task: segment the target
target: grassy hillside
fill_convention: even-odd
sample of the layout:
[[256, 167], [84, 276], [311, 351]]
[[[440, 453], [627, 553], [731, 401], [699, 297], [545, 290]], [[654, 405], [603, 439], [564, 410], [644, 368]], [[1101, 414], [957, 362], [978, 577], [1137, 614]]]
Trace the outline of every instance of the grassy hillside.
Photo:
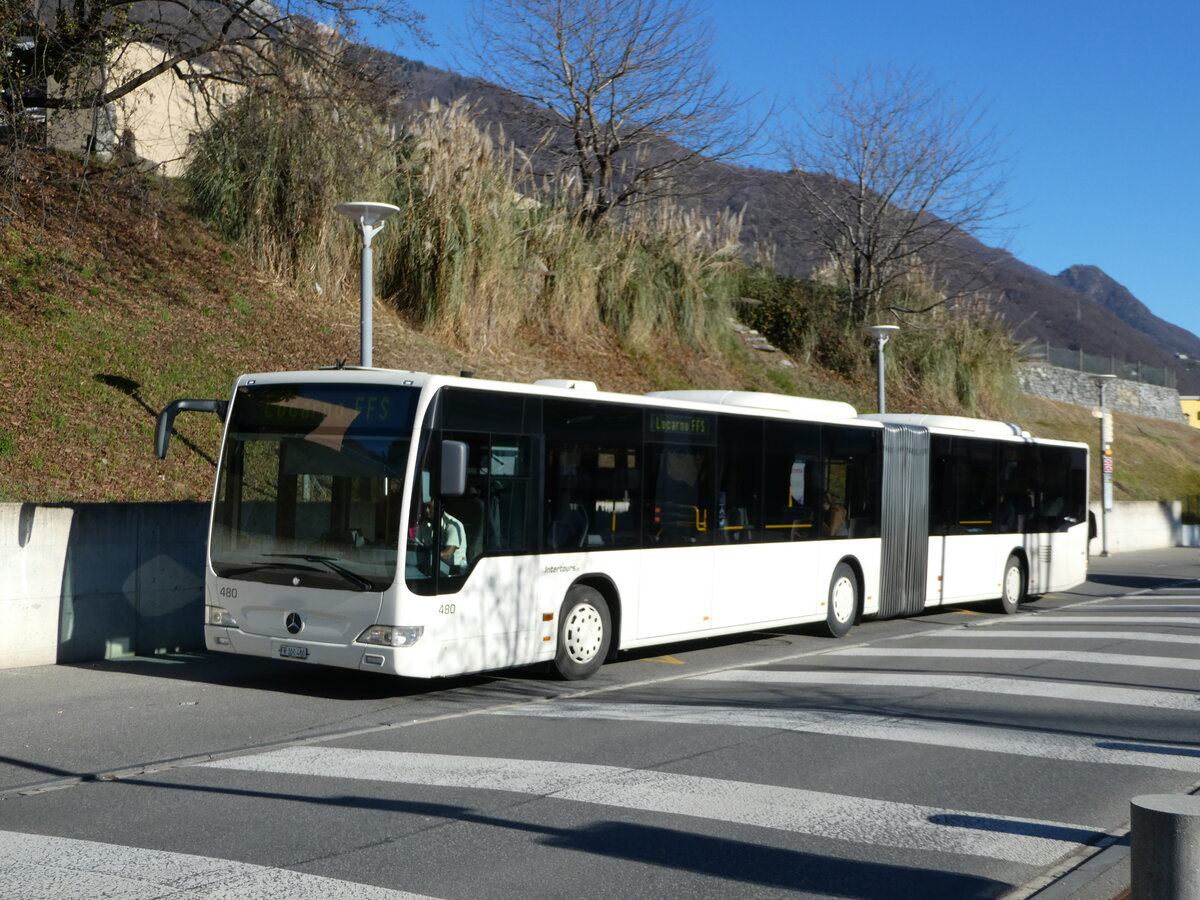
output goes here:
[[[1172, 500], [1200, 494], [1200, 430], [1185, 425], [1117, 412], [1114, 417], [1114, 499], [1119, 500]], [[1098, 497], [1098, 463], [1099, 423], [1089, 408], [1023, 395], [1018, 401], [1012, 418], [1035, 435], [1089, 443], [1094, 466], [1091, 482], [1093, 500]]]
[[[177, 187], [115, 170], [93, 172], [81, 182], [78, 170], [58, 159], [47, 173], [40, 159], [37, 176], [21, 182], [0, 232], [0, 501], [64, 502], [200, 499], [210, 494], [219, 434], [215, 416], [181, 416], [167, 461], [154, 459], [152, 437], [156, 412], [175, 397], [225, 397], [233, 378], [241, 372], [319, 367], [359, 356], [359, 316], [356, 278], [344, 297], [304, 295], [255, 271], [242, 252], [183, 212]], [[606, 389], [637, 392], [699, 384], [767, 390], [791, 389], [793, 379], [763, 354], [743, 349], [731, 330], [725, 351], [684, 358], [623, 349], [612, 336], [599, 330], [587, 340], [563, 344], [536, 333], [513, 333], [504, 346], [469, 353], [417, 331], [384, 304], [376, 304], [374, 361], [377, 366], [444, 373], [473, 370], [477, 376], [526, 381], [550, 376], [593, 379]], [[347, 223], [344, 240], [357, 240]]]
[[[168, 460], [157, 461], [151, 446], [156, 411], [176, 397], [223, 397], [239, 372], [315, 367], [358, 358], [358, 311], [355, 278], [336, 296], [301, 291], [255, 271], [243, 252], [185, 213], [177, 187], [117, 170], [91, 171], [85, 179], [66, 161], [40, 158], [2, 208], [0, 224], [0, 501], [56, 502], [202, 499], [209, 495], [219, 434], [214, 416], [181, 416]], [[845, 400], [867, 411], [874, 406], [874, 383], [849, 383], [812, 365], [782, 366], [779, 355], [748, 350], [731, 328], [712, 350], [630, 349], [599, 326], [587, 338], [564, 341], [539, 328], [516, 329], [504, 346], [468, 351], [416, 329], [383, 303], [375, 309], [375, 363], [384, 367], [454, 373], [470, 368], [477, 376], [526, 381], [547, 376], [593, 379], [604, 389], [635, 392], [688, 386], [778, 391]], [[1119, 415], [1117, 421], [1117, 499], [1172, 498], [1199, 491], [1200, 433], [1181, 425]], [[1086, 409], [1024, 397], [1006, 418], [1020, 422], [1036, 435], [1095, 441], [1096, 424]], [[931, 409], [899, 387], [889, 398], [889, 410], [962, 413], [956, 408]], [[349, 225], [341, 239], [355, 241]]]

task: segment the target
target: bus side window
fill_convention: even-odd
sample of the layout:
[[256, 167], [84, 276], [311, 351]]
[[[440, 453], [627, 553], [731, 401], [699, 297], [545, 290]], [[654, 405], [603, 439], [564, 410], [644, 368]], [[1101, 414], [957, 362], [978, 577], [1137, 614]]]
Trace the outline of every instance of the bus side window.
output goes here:
[[822, 494], [819, 533], [821, 537], [844, 537], [848, 535], [847, 512], [848, 497], [847, 488], [847, 465], [845, 460], [826, 459], [825, 464], [825, 489]]
[[763, 424], [761, 419], [727, 415], [719, 418], [718, 437], [717, 516], [715, 540], [724, 543], [743, 543], [761, 540], [761, 493], [763, 450]]
[[711, 475], [714, 452], [712, 447], [680, 447], [646, 444], [647, 504], [645, 542], [647, 546], [679, 546], [711, 543], [714, 523], [711, 509], [712, 491]]
[[444, 438], [465, 442], [468, 448], [467, 483], [463, 496], [445, 498], [442, 502], [443, 509], [462, 523], [466, 541], [466, 569], [484, 553], [503, 552], [522, 552], [528, 549], [529, 521], [529, 439], [525, 437], [459, 432], [446, 432]]
[[818, 536], [821, 502], [820, 431], [818, 425], [770, 420], [765, 423], [764, 485], [764, 524], [763, 541], [814, 540]]
[[546, 552], [632, 548], [641, 545], [642, 448], [641, 444], [642, 414], [641, 408], [582, 400], [557, 398], [544, 401], [545, 441], [545, 501], [542, 546]]
[[998, 528], [1000, 497], [996, 448], [992, 442], [954, 437], [950, 442], [951, 456], [948, 460], [945, 481], [947, 512], [946, 534], [964, 534], [995, 533]]
[[1084, 521], [1086, 514], [1086, 499], [1084, 492], [1086, 483], [1085, 458], [1084, 452], [1072, 448], [1044, 446], [1040, 448], [1041, 469], [1040, 492], [1039, 502], [1035, 514], [1035, 529], [1042, 532], [1062, 531], [1079, 522]]
[[824, 472], [820, 529], [820, 536], [827, 538], [848, 538], [877, 537], [879, 533], [880, 500], [879, 463], [882, 439], [879, 432], [827, 424], [823, 429]]

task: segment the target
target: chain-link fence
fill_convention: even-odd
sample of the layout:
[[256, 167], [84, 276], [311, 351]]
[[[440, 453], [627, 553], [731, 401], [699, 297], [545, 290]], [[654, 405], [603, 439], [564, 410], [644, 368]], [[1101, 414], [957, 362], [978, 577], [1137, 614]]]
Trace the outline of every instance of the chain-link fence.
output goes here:
[[1123, 379], [1177, 389], [1176, 374], [1170, 370], [1137, 362], [1131, 362], [1112, 356], [1090, 354], [1083, 351], [1054, 346], [1047, 343], [1026, 344], [1023, 352], [1026, 360], [1032, 362], [1044, 362], [1058, 367], [1096, 374], [1111, 374]]

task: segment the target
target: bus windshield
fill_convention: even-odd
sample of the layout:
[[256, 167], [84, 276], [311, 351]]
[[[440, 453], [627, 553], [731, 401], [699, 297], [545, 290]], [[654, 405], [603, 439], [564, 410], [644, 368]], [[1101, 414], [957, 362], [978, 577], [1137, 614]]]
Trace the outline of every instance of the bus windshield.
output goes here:
[[404, 492], [404, 473], [419, 392], [416, 388], [369, 384], [307, 384], [245, 384], [236, 390], [219, 471], [210, 545], [210, 561], [217, 576], [270, 583], [358, 591], [383, 591], [394, 581], [400, 531], [400, 507]]

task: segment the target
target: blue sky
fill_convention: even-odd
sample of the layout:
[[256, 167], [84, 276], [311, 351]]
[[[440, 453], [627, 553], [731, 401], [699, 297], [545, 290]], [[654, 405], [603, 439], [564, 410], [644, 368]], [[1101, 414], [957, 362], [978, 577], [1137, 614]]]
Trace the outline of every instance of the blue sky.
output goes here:
[[[821, 93], [831, 72], [849, 76], [864, 65], [918, 66], [963, 98], [981, 97], [989, 109], [989, 123], [1002, 138], [1002, 153], [1009, 158], [1007, 248], [1020, 259], [1053, 275], [1073, 264], [1098, 265], [1164, 319], [1200, 335], [1200, 119], [1200, 3], [1195, 0], [1006, 0], [854, 0], [708, 0], [705, 6], [714, 29], [714, 61], [737, 92], [804, 103]], [[468, 0], [410, 0], [411, 7], [426, 15], [426, 28], [438, 47], [426, 48], [367, 37], [387, 49], [456, 71], [454, 39], [463, 30]]]

